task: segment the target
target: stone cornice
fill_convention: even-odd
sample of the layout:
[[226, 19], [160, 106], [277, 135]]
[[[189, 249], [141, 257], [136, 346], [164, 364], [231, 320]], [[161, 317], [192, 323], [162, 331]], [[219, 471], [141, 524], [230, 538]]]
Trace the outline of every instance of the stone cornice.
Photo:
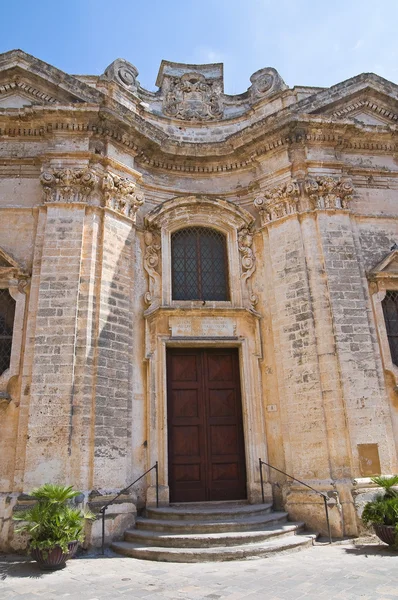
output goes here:
[[397, 152], [398, 147], [395, 130], [390, 127], [382, 128], [378, 127], [371, 131], [355, 123], [339, 125], [325, 121], [319, 121], [319, 117], [309, 118], [303, 117], [301, 121], [293, 119], [282, 126], [276, 122], [260, 134], [262, 138], [247, 140], [247, 145], [232, 147], [231, 143], [203, 144], [194, 144], [176, 147], [170, 143], [159, 144], [149, 141], [142, 135], [134, 135], [129, 128], [112, 118], [98, 120], [98, 114], [89, 107], [93, 118], [80, 120], [76, 114], [73, 120], [53, 121], [48, 118], [33, 119], [22, 124], [20, 116], [8, 119], [8, 127], [4, 127], [0, 114], [0, 135], [4, 137], [48, 137], [56, 132], [86, 133], [111, 139], [133, 151], [138, 162], [151, 168], [188, 173], [218, 173], [250, 168], [264, 155], [295, 143], [305, 144], [320, 143], [331, 145], [337, 149], [370, 150], [374, 152], [389, 153]]

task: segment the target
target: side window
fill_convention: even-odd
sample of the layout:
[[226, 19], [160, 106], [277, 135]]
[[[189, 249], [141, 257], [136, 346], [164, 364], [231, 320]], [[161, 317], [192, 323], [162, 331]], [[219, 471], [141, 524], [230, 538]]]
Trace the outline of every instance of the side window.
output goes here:
[[10, 366], [11, 352], [13, 332], [15, 312], [15, 307], [16, 303], [9, 293], [8, 289], [0, 289], [0, 375], [6, 371]]
[[398, 291], [387, 291], [385, 297], [382, 302], [382, 305], [390, 350], [393, 364], [398, 365]]
[[172, 300], [202, 300], [225, 301], [230, 299], [228, 280], [228, 272], [226, 242], [225, 236], [217, 230], [204, 227], [188, 227], [174, 232], [171, 237], [172, 275]]

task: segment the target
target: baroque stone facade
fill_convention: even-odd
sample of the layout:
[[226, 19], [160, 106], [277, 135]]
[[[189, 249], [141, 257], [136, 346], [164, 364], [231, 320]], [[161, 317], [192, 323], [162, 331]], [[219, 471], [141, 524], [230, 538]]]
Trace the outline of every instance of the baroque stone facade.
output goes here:
[[[172, 434], [168, 420], [167, 356], [171, 349], [188, 352], [238, 349], [247, 500], [261, 502], [259, 458], [328, 494], [334, 536], [358, 534], [358, 510], [372, 474], [397, 472], [398, 416], [398, 372], [383, 308], [398, 290], [398, 181], [397, 151], [398, 87], [373, 74], [361, 74], [331, 88], [287, 87], [275, 69], [265, 68], [251, 76], [248, 91], [233, 97], [223, 93], [223, 66], [161, 62], [156, 93], [141, 88], [136, 67], [119, 58], [100, 76], [71, 76], [18, 50], [0, 55], [0, 291], [12, 323], [3, 314], [5, 367], [0, 375], [0, 548], [18, 548], [23, 542], [14, 534], [11, 517], [34, 487], [48, 481], [71, 484], [82, 490], [85, 502], [95, 509], [158, 461], [161, 504], [168, 504], [174, 473], [168, 459]], [[223, 298], [215, 275], [213, 296], [204, 291], [206, 279], [195, 279], [202, 293], [189, 296], [186, 277], [183, 299], [175, 299], [175, 285], [191, 259], [176, 254], [175, 233], [185, 229], [196, 241], [206, 228], [218, 235], [206, 239], [209, 269], [217, 268], [228, 284]], [[265, 485], [266, 497], [315, 529], [325, 530], [322, 499], [271, 469]], [[134, 520], [136, 509], [156, 501], [153, 472], [108, 511], [107, 538], [116, 537]], [[101, 529], [96, 522], [88, 533], [88, 543], [98, 544]], [[216, 264], [214, 252], [224, 243], [225, 260]]]

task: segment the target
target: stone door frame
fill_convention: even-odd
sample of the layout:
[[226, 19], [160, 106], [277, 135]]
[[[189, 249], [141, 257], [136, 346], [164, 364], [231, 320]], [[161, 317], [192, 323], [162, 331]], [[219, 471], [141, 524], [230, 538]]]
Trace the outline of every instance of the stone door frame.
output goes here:
[[[163, 308], [148, 316], [146, 320], [147, 364], [147, 429], [148, 467], [159, 461], [159, 499], [161, 505], [169, 505], [167, 405], [167, 379], [166, 356], [167, 348], [238, 348], [239, 356], [243, 425], [246, 466], [247, 499], [251, 503], [261, 502], [261, 490], [258, 458], [268, 459], [263, 398], [261, 388], [261, 377], [259, 361], [262, 357], [259, 330], [259, 321], [256, 316], [243, 309], [239, 310], [223, 311], [204, 316], [196, 309], [181, 317], [181, 322], [193, 321], [196, 331], [194, 335], [179, 336], [174, 334], [180, 333], [175, 325], [177, 317], [173, 309]], [[222, 323], [231, 328], [234, 335], [198, 335], [204, 323], [208, 324], [213, 322], [222, 329]], [[154, 485], [150, 485], [147, 490], [146, 506], [153, 506], [156, 501], [156, 489]], [[267, 484], [265, 489], [267, 500], [272, 498], [271, 486]]]

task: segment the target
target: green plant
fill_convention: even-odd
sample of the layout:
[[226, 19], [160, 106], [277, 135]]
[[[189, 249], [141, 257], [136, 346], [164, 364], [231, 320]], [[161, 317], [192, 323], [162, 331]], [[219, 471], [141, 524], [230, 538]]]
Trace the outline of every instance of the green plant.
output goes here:
[[13, 519], [24, 522], [16, 531], [29, 533], [30, 539], [30, 548], [36, 548], [46, 553], [58, 545], [64, 553], [68, 553], [68, 544], [72, 541], [84, 541], [84, 524], [87, 519], [95, 519], [94, 515], [88, 511], [84, 511], [72, 506], [70, 501], [80, 493], [71, 487], [67, 487], [54, 484], [45, 484], [31, 492], [31, 496], [38, 501], [30, 508], [14, 515]]
[[398, 485], [398, 475], [390, 477], [383, 477], [379, 476], [371, 478], [373, 482], [384, 490], [384, 492], [376, 496], [375, 499], [367, 503], [364, 508], [362, 515], [362, 520], [365, 525], [383, 525], [395, 527], [395, 534], [396, 538], [395, 546], [398, 547], [398, 491], [392, 488]]

